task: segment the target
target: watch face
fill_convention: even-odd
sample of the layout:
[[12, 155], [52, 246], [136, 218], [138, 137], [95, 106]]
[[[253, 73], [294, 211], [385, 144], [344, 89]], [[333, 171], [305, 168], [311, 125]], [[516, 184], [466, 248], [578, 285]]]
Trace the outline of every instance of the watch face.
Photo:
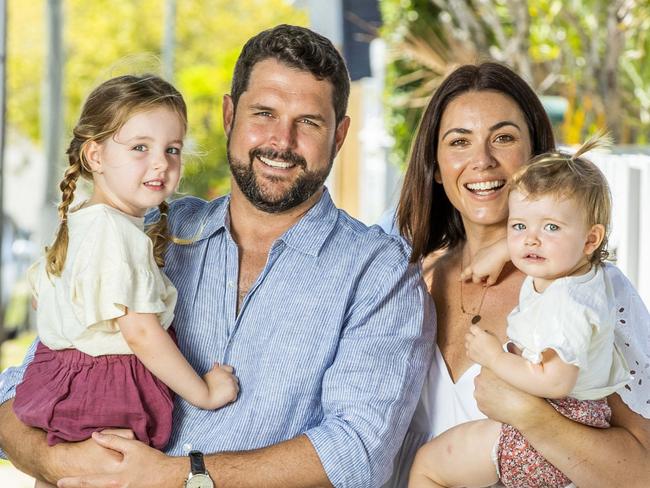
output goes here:
[[186, 481], [185, 488], [215, 488], [212, 480], [208, 475], [204, 474], [194, 474]]

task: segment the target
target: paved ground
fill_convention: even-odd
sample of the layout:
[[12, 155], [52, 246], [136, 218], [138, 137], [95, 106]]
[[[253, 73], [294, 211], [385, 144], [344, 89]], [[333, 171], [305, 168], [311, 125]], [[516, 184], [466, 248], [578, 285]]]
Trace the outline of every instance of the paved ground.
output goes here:
[[34, 479], [26, 475], [14, 468], [11, 464], [3, 462], [0, 466], [0, 487], [5, 488], [33, 488], [34, 484]]

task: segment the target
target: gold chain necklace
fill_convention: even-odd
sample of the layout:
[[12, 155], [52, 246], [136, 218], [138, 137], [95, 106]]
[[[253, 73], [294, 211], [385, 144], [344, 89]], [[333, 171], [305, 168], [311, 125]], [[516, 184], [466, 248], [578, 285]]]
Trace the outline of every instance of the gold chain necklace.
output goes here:
[[[480, 300], [476, 309], [471, 310], [467, 311], [464, 306], [463, 301], [463, 280], [459, 280], [460, 284], [460, 308], [462, 313], [466, 315], [471, 316], [471, 323], [476, 324], [481, 321], [482, 317], [480, 314], [487, 290], [489, 287], [484, 285]], [[461, 273], [464, 269], [463, 260], [463, 253], [461, 249]]]

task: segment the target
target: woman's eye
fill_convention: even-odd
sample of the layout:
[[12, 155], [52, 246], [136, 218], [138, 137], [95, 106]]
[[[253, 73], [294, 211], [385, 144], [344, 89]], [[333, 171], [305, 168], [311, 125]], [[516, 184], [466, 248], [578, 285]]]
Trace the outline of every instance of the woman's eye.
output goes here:
[[557, 225], [552, 223], [549, 223], [545, 225], [545, 230], [553, 232], [557, 231], [561, 228]]
[[459, 139], [453, 139], [450, 143], [451, 146], [464, 146], [468, 144], [468, 143], [467, 139], [461, 138]]
[[511, 142], [515, 139], [512, 135], [508, 134], [502, 134], [497, 136], [494, 140], [495, 142], [500, 143], [506, 143]]

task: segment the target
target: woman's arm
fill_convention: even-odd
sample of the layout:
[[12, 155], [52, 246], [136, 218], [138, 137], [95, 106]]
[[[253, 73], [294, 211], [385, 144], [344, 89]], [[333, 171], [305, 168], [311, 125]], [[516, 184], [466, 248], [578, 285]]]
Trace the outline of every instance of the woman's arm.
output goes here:
[[475, 397], [482, 412], [492, 419], [513, 425], [525, 436], [537, 451], [560, 470], [578, 486], [594, 488], [610, 488], [614, 486], [623, 486], [627, 488], [647, 487], [650, 479], [650, 421], [631, 411], [616, 394], [610, 395], [607, 400], [612, 410], [611, 427], [607, 429], [594, 428], [573, 421], [560, 414], [544, 400], [518, 390], [497, 377], [492, 371], [484, 368], [475, 381]]
[[144, 365], [151, 372], [176, 393], [192, 404], [200, 408], [209, 409], [219, 408], [235, 400], [239, 390], [237, 379], [233, 374], [232, 367], [224, 365], [216, 365], [201, 379], [180, 351], [169, 335], [161, 326], [155, 314], [131, 312], [127, 310], [125, 315], [116, 319], [127, 344]]
[[569, 395], [576, 383], [579, 371], [578, 367], [564, 362], [553, 349], [549, 349], [543, 352], [540, 364], [534, 364], [520, 356], [503, 350], [499, 341], [495, 336], [481, 329], [477, 325], [472, 325], [469, 332], [466, 336], [466, 345], [468, 356], [474, 361], [490, 369], [499, 377], [515, 387], [530, 394], [546, 398], [561, 398]]

